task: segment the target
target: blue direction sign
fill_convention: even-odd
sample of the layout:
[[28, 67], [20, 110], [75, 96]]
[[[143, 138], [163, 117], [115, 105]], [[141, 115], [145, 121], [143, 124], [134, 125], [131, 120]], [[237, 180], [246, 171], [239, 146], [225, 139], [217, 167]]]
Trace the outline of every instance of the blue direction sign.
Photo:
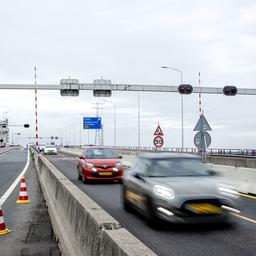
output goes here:
[[86, 129], [100, 129], [102, 128], [101, 121], [101, 117], [84, 117], [83, 120], [83, 128]]

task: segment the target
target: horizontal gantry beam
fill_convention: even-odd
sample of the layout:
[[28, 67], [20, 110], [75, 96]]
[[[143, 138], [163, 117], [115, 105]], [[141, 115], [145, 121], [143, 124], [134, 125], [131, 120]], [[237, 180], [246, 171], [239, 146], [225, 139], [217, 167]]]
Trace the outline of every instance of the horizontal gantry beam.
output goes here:
[[[160, 85], [152, 85], [118, 84], [102, 84], [84, 83], [80, 83], [78, 86], [80, 90], [103, 90], [122, 91], [126, 91], [149, 92], [178, 92], [178, 86]], [[31, 84], [0, 84], [0, 89], [5, 89], [10, 90], [8, 89], [25, 90], [35, 89], [42, 90], [59, 90], [63, 89], [62, 85], [56, 84], [37, 84], [39, 85]], [[223, 94], [223, 87], [193, 87], [193, 93], [216, 94]], [[244, 95], [256, 95], [256, 89], [250, 88], [238, 88], [237, 94]]]

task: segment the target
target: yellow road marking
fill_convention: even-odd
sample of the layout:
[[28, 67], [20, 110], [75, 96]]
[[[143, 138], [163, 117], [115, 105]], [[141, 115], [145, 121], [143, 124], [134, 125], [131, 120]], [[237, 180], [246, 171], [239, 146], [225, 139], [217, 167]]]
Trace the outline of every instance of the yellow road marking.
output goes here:
[[252, 199], [256, 199], [256, 196], [247, 195], [247, 194], [240, 193], [241, 196], [247, 197]]
[[233, 215], [237, 217], [248, 221], [256, 224], [256, 220], [251, 219], [247, 217], [237, 214], [233, 213], [230, 213]]

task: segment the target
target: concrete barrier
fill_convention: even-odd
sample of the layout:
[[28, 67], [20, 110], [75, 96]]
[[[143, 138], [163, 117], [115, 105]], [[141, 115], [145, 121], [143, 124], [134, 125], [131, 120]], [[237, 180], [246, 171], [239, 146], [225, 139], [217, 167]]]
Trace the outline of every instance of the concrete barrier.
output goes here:
[[223, 165], [239, 167], [252, 168], [256, 168], [256, 160], [255, 158], [251, 158], [228, 156], [209, 156], [208, 159], [209, 162], [218, 165]]
[[77, 187], [72, 183], [55, 167], [42, 155], [38, 155], [34, 149], [35, 163], [39, 179], [48, 208], [54, 232], [62, 255], [73, 256], [77, 255], [100, 256], [130, 256], [139, 255], [144, 256], [155, 255], [152, 251], [126, 230], [111, 216]]
[[239, 191], [243, 193], [250, 194], [256, 194], [256, 169], [250, 168], [235, 167], [233, 166], [218, 165], [210, 164], [211, 168], [217, 171], [220, 176], [221, 180], [223, 180], [223, 182], [227, 183], [233, 186]]

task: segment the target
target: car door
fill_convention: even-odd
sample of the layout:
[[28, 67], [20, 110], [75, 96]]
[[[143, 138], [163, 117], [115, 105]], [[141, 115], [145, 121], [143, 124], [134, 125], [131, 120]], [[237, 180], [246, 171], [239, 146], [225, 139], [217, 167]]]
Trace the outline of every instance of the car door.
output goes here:
[[148, 199], [147, 194], [146, 170], [145, 162], [143, 159], [139, 159], [131, 170], [129, 176], [129, 181], [126, 188], [127, 189], [126, 193], [128, 193], [126, 195], [128, 199], [139, 211], [143, 212], [143, 213], [147, 211], [147, 203]]

